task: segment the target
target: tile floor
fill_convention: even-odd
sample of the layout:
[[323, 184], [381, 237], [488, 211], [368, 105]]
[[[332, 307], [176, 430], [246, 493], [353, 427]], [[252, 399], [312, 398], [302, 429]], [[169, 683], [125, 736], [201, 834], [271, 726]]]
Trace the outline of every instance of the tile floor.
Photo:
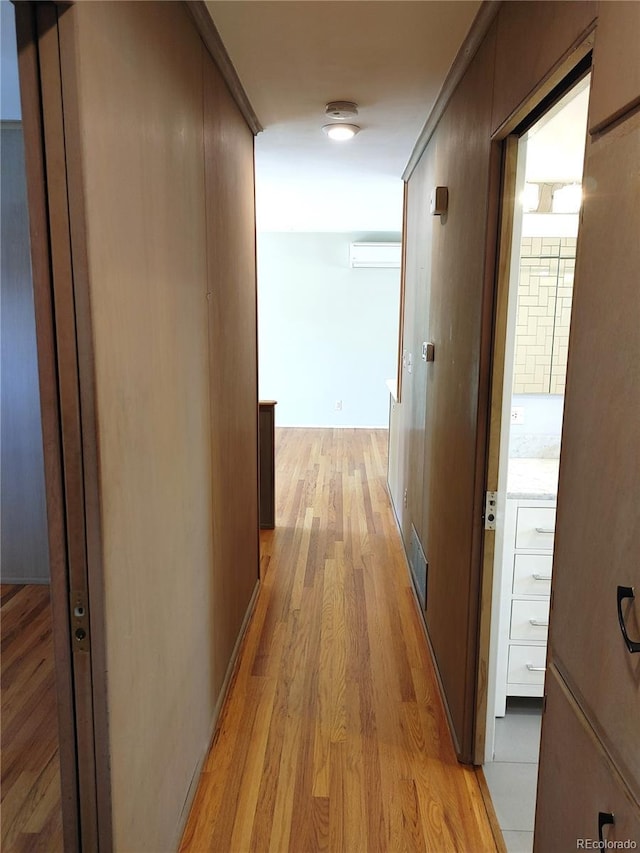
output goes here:
[[496, 727], [494, 761], [484, 765], [484, 772], [497, 816], [509, 853], [532, 853], [533, 838], [542, 700], [512, 697], [508, 699], [506, 716], [496, 719]]

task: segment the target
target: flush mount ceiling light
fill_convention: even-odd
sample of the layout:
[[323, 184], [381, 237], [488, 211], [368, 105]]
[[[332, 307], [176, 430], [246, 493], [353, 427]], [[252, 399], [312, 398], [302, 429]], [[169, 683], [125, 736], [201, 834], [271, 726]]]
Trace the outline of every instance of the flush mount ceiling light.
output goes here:
[[321, 129], [333, 140], [340, 141], [345, 141], [351, 139], [359, 132], [360, 128], [356, 125], [335, 123], [326, 125]]
[[339, 141], [345, 141], [352, 138], [359, 132], [360, 127], [354, 124], [345, 123], [347, 120], [352, 119], [358, 115], [358, 108], [356, 103], [348, 101], [333, 101], [325, 104], [325, 114], [333, 122], [324, 126], [323, 130], [331, 139]]

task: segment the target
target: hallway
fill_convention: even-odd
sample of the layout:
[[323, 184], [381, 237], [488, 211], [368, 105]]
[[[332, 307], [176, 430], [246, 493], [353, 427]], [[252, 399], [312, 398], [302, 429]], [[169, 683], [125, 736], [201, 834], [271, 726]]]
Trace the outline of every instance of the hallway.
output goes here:
[[276, 437], [277, 527], [261, 534], [262, 585], [210, 754], [207, 758], [180, 850], [184, 851], [333, 851], [490, 851], [496, 849], [475, 771], [457, 764], [386, 489], [387, 430], [278, 429]]

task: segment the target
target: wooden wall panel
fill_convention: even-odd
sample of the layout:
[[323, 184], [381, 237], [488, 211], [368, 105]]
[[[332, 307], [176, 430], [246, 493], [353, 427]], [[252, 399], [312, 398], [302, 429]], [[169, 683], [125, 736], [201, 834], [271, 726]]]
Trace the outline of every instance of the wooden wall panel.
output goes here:
[[[479, 565], [473, 554], [473, 530], [481, 523], [475, 505], [476, 447], [484, 307], [487, 296], [484, 289], [485, 246], [490, 172], [491, 95], [493, 80], [494, 26], [451, 101], [409, 184], [419, 181], [422, 162], [431, 164], [420, 191], [420, 208], [428, 213], [411, 240], [433, 245], [421, 263], [428, 266], [427, 338], [435, 347], [435, 362], [426, 366], [429, 374], [425, 400], [425, 427], [422, 436], [424, 458], [421, 485], [423, 490], [422, 515], [419, 525], [429, 566], [427, 598], [427, 624], [460, 754], [470, 760], [475, 678]], [[429, 194], [435, 184], [449, 188], [449, 210], [443, 218], [429, 217]]]
[[[85, 444], [95, 443], [97, 506], [88, 505], [90, 528], [99, 532], [99, 555], [90, 554], [90, 577], [103, 580], [106, 636], [106, 676], [114, 847], [122, 850], [159, 851], [176, 849], [193, 781], [204, 759], [225, 678], [257, 577], [257, 416], [252, 138], [224, 87], [183, 3], [79, 3], [65, 10], [60, 20], [71, 217], [80, 347], [79, 355]], [[95, 400], [95, 433], [85, 407]]]
[[[412, 374], [404, 370], [402, 425], [393, 428], [404, 433], [403, 467], [409, 507], [402, 513], [403, 537], [408, 547], [413, 522], [421, 539], [429, 565], [427, 596], [427, 624], [460, 755], [470, 761], [475, 680], [477, 607], [479, 571], [476, 530], [480, 523], [475, 497], [478, 490], [475, 465], [478, 430], [482, 326], [487, 324], [486, 304], [491, 295], [484, 286], [487, 215], [491, 167], [491, 94], [493, 82], [494, 26], [452, 100], [408, 183], [407, 244], [404, 349], [412, 354]], [[433, 217], [429, 212], [430, 193], [437, 184], [449, 187], [450, 210], [445, 217]], [[422, 341], [435, 343], [435, 362], [421, 361]]]
[[571, 50], [582, 39], [597, 16], [598, 3], [593, 0], [559, 0], [555, 2], [503, 2], [497, 17], [496, 68], [491, 127], [494, 132], [538, 89]]
[[212, 623], [214, 644], [214, 688], [219, 691], [252, 594], [258, 579], [259, 556], [258, 531], [258, 441], [255, 218], [253, 168], [253, 137], [213, 62], [205, 57], [204, 134], [208, 248], [208, 301], [211, 410], [214, 566]]
[[1, 484], [1, 538], [0, 577], [3, 583], [48, 583], [49, 571], [43, 452], [33, 289], [32, 285], [23, 134], [20, 122], [2, 122], [0, 151], [2, 175], [1, 248], [0, 338], [1, 342], [0, 410]]
[[599, 8], [597, 34], [594, 51], [590, 104], [589, 127], [591, 132], [599, 130], [640, 103], [640, 58], [638, 54], [640, 39], [640, 2], [601, 2]]

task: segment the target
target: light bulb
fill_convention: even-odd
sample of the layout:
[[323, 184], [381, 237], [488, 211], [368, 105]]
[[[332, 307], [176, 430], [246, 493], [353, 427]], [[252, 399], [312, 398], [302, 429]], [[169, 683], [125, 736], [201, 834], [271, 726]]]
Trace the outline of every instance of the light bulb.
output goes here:
[[351, 139], [359, 132], [360, 128], [357, 125], [337, 123], [323, 126], [323, 131], [332, 139], [338, 141], [345, 141]]

